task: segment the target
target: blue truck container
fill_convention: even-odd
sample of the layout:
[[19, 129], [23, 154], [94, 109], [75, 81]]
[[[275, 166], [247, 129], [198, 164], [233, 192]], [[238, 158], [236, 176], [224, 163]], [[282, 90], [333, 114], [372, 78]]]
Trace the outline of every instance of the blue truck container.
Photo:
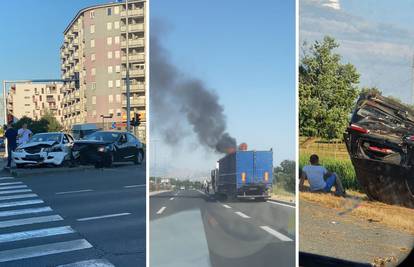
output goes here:
[[269, 198], [273, 179], [273, 153], [271, 149], [270, 151], [239, 151], [229, 154], [222, 158], [217, 163], [217, 168], [212, 171], [211, 178], [212, 187], [215, 193], [221, 195], [225, 195], [230, 198], [254, 198], [265, 199]]

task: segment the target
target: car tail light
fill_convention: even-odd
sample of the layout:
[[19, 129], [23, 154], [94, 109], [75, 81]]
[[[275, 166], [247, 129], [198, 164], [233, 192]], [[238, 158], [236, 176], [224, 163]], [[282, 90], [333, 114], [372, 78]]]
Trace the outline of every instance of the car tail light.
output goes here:
[[270, 173], [266, 172], [264, 174], [265, 181], [268, 182], [269, 178], [269, 174]]
[[369, 130], [355, 124], [351, 124], [349, 128], [349, 129], [365, 134], [369, 133]]
[[369, 148], [371, 151], [378, 152], [385, 154], [392, 154], [394, 151], [390, 149], [386, 148], [381, 148], [373, 146], [369, 146]]
[[414, 135], [412, 136], [407, 137], [407, 138], [409, 141], [413, 141], [414, 143]]
[[244, 172], [241, 173], [242, 183], [245, 183], [246, 181], [246, 173]]

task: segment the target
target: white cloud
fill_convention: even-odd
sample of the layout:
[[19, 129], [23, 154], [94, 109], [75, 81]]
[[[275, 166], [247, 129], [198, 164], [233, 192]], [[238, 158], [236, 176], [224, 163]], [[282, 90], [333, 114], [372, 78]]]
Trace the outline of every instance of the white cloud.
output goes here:
[[340, 1], [338, 0], [330, 0], [326, 1], [326, 3], [322, 3], [322, 6], [329, 7], [336, 10], [340, 10], [341, 9], [340, 5]]

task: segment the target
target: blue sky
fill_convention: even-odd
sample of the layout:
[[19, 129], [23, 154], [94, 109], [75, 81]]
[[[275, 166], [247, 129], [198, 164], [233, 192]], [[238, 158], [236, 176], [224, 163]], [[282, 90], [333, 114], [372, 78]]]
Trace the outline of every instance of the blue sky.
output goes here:
[[300, 0], [300, 44], [304, 41], [310, 44], [316, 39], [320, 40], [326, 35], [332, 36], [341, 44], [337, 51], [342, 55], [343, 61], [354, 64], [361, 75], [360, 87], [378, 87], [384, 94], [398, 98], [407, 103], [414, 103], [413, 81], [414, 31], [412, 27], [414, 20], [412, 14], [414, 10], [414, 2], [409, 0], [394, 1], [384, 0], [349, 0], [345, 1], [339, 0]]
[[[169, 50], [172, 61], [186, 74], [201, 79], [220, 96], [220, 103], [224, 106], [228, 124], [228, 131], [240, 142], [246, 142], [251, 149], [274, 149], [275, 165], [285, 159], [295, 159], [295, 10], [294, 1], [237, 1], [233, 0], [223, 1], [178, 1], [150, 1], [151, 22], [160, 21], [169, 26], [169, 31], [162, 37], [164, 46]], [[157, 144], [157, 164], [172, 167], [160, 172], [167, 173], [172, 169], [199, 167], [209, 170], [215, 163], [219, 156], [202, 149], [193, 150], [197, 145], [195, 139], [189, 138], [190, 150], [183, 150], [180, 161], [177, 150], [162, 144]], [[192, 151], [189, 158], [188, 151]]]
[[0, 43], [0, 80], [9, 79], [29, 79], [52, 78], [60, 78], [60, 68], [59, 51], [63, 38], [63, 32], [67, 25], [80, 9], [92, 5], [110, 2], [99, 0], [72, 0], [68, 1], [44, 0], [40, 1], [24, 0], [17, 1], [1, 1], [1, 10], [5, 11], [0, 17], [0, 32], [2, 37]]

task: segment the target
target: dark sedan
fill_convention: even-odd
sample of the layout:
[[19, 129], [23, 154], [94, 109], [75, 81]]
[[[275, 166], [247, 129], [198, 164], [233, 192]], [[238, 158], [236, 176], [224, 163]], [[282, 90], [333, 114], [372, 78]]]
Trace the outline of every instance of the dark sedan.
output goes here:
[[84, 165], [88, 164], [92, 164], [96, 167], [111, 167], [113, 162], [126, 162], [130, 161], [136, 164], [141, 164], [144, 157], [143, 144], [133, 135], [126, 132], [104, 131], [98, 131], [88, 136], [83, 140], [75, 141], [72, 150], [74, 156], [79, 162], [79, 163]]

